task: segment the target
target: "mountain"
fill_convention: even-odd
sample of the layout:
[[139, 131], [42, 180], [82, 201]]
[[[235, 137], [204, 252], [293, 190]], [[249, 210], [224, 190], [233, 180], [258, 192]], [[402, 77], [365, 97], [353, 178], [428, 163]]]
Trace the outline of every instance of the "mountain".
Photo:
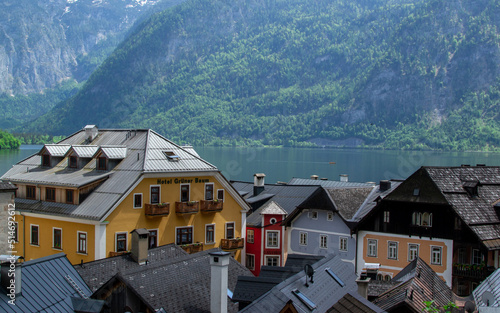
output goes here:
[[90, 75], [126, 36], [127, 33], [136, 21], [140, 21], [154, 13], [181, 2], [180, 0], [9, 0], [0, 0], [0, 108], [5, 115], [0, 120], [1, 127], [10, 128], [17, 124], [30, 120], [48, 111], [55, 103], [65, 100], [77, 91], [79, 82], [85, 81]]
[[499, 46], [500, 0], [236, 0], [189, 0], [153, 16], [136, 27], [132, 32], [91, 76], [75, 96], [53, 108], [50, 112], [24, 128], [54, 134], [68, 134], [87, 124], [96, 124], [100, 127], [151, 127], [176, 141], [197, 144], [262, 144], [304, 146], [376, 146], [388, 148], [475, 149], [497, 149], [500, 145], [499, 109], [500, 89], [500, 50]]

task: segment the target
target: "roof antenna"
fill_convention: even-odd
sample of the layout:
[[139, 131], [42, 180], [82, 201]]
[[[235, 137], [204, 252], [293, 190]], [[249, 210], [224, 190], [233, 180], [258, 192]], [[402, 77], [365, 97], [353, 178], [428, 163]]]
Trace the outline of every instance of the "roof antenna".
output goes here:
[[307, 282], [307, 277], [309, 277], [311, 283], [314, 283], [313, 278], [314, 272], [315, 272], [313, 268], [310, 264], [306, 264], [304, 267], [304, 270], [306, 275], [306, 279], [305, 286], [308, 287], [309, 287], [308, 280]]

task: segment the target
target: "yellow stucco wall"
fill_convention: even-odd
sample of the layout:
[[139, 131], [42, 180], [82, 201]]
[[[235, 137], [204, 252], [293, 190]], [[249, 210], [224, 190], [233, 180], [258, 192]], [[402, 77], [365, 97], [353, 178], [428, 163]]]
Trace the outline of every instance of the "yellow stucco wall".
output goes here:
[[[95, 225], [78, 223], [28, 216], [16, 215], [16, 222], [18, 222], [18, 235], [19, 241], [15, 246], [18, 255], [24, 256], [26, 261], [62, 252], [66, 253], [68, 258], [72, 264], [83, 262], [88, 262], [94, 260], [95, 254], [94, 246], [95, 240]], [[77, 253], [77, 244], [78, 246], [77, 233], [77, 232], [87, 232], [87, 254]], [[53, 248], [53, 228], [62, 228], [62, 249], [57, 249]], [[30, 244], [31, 233], [31, 229], [30, 225], [38, 225], [39, 229], [39, 246]], [[23, 245], [24, 238], [26, 240]]]
[[[106, 228], [106, 255], [109, 256], [109, 251], [115, 251], [115, 234], [119, 232], [128, 232], [128, 251], [131, 247], [131, 239], [130, 230], [142, 228], [151, 229], [158, 229], [158, 245], [176, 243], [176, 227], [193, 226], [193, 242], [204, 242], [204, 250], [219, 247], [221, 239], [225, 238], [225, 223], [234, 221], [235, 229], [235, 237], [241, 237], [241, 207], [225, 189], [223, 208], [222, 212], [188, 214], [180, 215], [175, 213], [175, 202], [180, 200], [180, 194], [181, 184], [186, 183], [190, 185], [190, 201], [199, 201], [205, 199], [205, 186], [206, 182], [214, 184], [214, 198], [217, 198], [217, 190], [225, 188], [212, 176], [176, 177], [144, 178], [106, 220], [110, 222]], [[150, 203], [150, 189], [152, 185], [160, 187], [160, 202], [170, 203], [170, 215], [161, 217], [147, 217], [144, 213], [144, 203]], [[215, 244], [205, 244], [205, 224], [215, 224]], [[134, 194], [140, 193], [143, 198], [143, 207], [138, 209], [134, 208]], [[235, 258], [240, 259], [240, 252], [236, 251]]]

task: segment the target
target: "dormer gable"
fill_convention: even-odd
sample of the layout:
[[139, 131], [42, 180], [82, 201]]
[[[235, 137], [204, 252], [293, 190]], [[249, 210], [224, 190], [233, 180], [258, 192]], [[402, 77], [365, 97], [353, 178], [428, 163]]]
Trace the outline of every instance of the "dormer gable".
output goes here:
[[94, 157], [96, 160], [96, 170], [111, 170], [117, 165], [124, 159], [126, 158], [127, 154], [127, 146], [111, 145], [107, 145], [105, 146], [100, 146], [94, 155]]
[[65, 155], [71, 146], [64, 144], [45, 144], [38, 154], [41, 156], [41, 167], [53, 167], [63, 160]]
[[66, 154], [68, 161], [68, 168], [76, 169], [80, 169], [86, 166], [92, 159], [99, 147], [94, 145], [72, 145]]

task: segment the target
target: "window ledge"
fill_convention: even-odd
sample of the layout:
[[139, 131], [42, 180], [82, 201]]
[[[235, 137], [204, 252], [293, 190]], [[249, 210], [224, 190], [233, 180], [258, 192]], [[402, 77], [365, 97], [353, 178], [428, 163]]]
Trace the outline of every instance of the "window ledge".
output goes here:
[[79, 255], [81, 255], [88, 256], [88, 253], [79, 252], [75, 252]]

